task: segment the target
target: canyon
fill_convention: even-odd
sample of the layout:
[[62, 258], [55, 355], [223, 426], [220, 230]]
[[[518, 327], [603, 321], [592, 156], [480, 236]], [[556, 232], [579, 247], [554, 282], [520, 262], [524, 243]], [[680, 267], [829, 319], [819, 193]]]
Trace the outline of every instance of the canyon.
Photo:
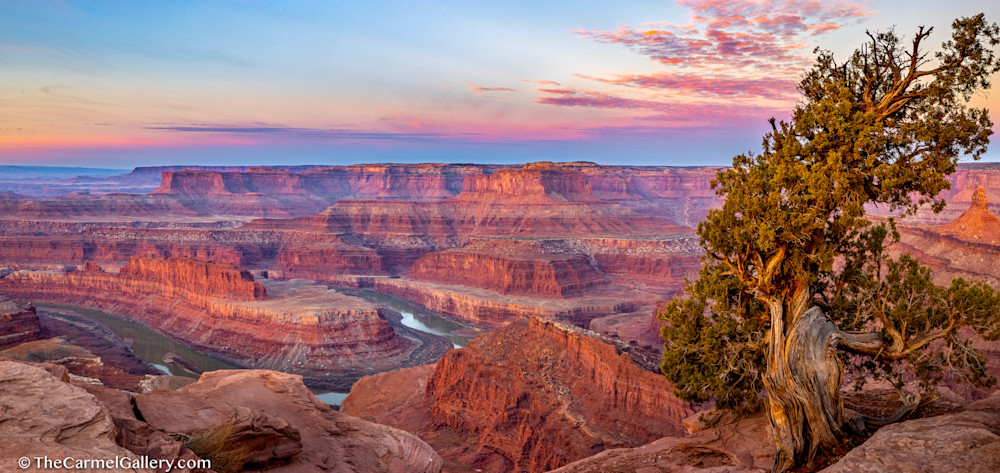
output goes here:
[[[585, 471], [588, 467], [618, 472], [652, 458], [670, 457], [670, 466], [704, 464], [723, 471], [758, 471], [769, 462], [762, 451], [730, 451], [709, 436], [760, 437], [767, 430], [761, 423], [724, 425], [684, 436], [700, 407], [680, 402], [657, 369], [662, 345], [655, 310], [677, 294], [700, 267], [702, 255], [694, 229], [720, 200], [709, 184], [718, 168], [603, 166], [579, 162], [518, 165], [400, 164], [336, 166], [138, 168], [129, 174], [13, 187], [0, 195], [0, 293], [19, 302], [0, 301], [0, 350], [24, 360], [71, 353], [70, 378], [100, 399], [134, 398], [127, 410], [144, 406], [143, 421], [112, 412], [115, 424], [145, 423], [144, 431], [195, 431], [209, 427], [188, 414], [203, 408], [217, 411], [210, 424], [229, 417], [243, 430], [262, 422], [270, 433], [253, 468], [278, 471], [297, 463], [315, 466], [327, 462], [303, 436], [325, 430], [334, 437], [353, 431], [319, 406], [308, 415], [328, 419], [299, 429], [299, 439], [280, 422], [295, 409], [271, 411], [251, 398], [272, 396], [256, 387], [238, 392], [232, 383], [273, 386], [300, 394], [300, 385], [347, 392], [341, 410], [359, 420], [345, 421], [367, 433], [366, 420], [411, 433], [417, 437], [374, 437], [406, 446], [389, 456], [430, 458], [429, 471]], [[890, 251], [911, 253], [934, 269], [939, 284], [959, 275], [999, 285], [1000, 223], [1000, 165], [963, 163], [952, 177], [943, 213], [921, 212], [900, 222], [901, 241]], [[98, 309], [140, 323], [179, 342], [241, 367], [282, 371], [302, 378], [270, 372], [206, 372], [197, 387], [147, 394], [153, 382], [174, 389], [185, 382], [159, 378], [125, 353], [73, 348], [82, 337], [65, 324], [37, 314], [27, 301]], [[486, 332], [460, 350], [444, 337], [414, 331], [400, 323], [400, 313], [354, 295], [366, 291], [396, 296]], [[1000, 348], [981, 344], [991, 356], [991, 372], [1000, 374]], [[957, 393], [972, 400], [989, 395], [989, 391]], [[313, 401], [295, 394], [299, 408]], [[878, 219], [892, 214], [872, 207]]]
[[[379, 310], [362, 300], [341, 294], [322, 286], [301, 281], [268, 281], [269, 291], [247, 271], [223, 263], [210, 263], [184, 258], [162, 260], [134, 257], [116, 273], [107, 272], [94, 263], [87, 263], [81, 271], [62, 272], [25, 270], [12, 272], [0, 279], [0, 292], [20, 299], [43, 300], [100, 309], [126, 316], [192, 346], [217, 355], [240, 366], [277, 369], [304, 375], [314, 384], [342, 388], [347, 387], [361, 373], [406, 366], [410, 358], [425, 341], [414, 337], [408, 338], [396, 333]], [[450, 345], [441, 341], [436, 349], [438, 356]]]

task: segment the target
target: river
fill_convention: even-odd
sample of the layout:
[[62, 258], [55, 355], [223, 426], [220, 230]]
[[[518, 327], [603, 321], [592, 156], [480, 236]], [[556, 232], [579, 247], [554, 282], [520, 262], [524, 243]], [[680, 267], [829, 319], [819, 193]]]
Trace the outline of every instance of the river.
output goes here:
[[[170, 375], [198, 378], [198, 374], [184, 367], [192, 367], [198, 371], [208, 371], [224, 369], [239, 369], [233, 365], [204, 354], [170, 339], [140, 324], [102, 311], [74, 306], [44, 303], [36, 303], [36, 307], [69, 311], [84, 315], [104, 325], [122, 339], [131, 343], [132, 352], [143, 361]], [[452, 341], [454, 348], [465, 347], [474, 335], [484, 330], [457, 323], [403, 299], [367, 290], [344, 292], [398, 312], [402, 315], [401, 324], [415, 330], [445, 337]], [[339, 405], [348, 394], [337, 392], [316, 392], [317, 397], [328, 404]]]

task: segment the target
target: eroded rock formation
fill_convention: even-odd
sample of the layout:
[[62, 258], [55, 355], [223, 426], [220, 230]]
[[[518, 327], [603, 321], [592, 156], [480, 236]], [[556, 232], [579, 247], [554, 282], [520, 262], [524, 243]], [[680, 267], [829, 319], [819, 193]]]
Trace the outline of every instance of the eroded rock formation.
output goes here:
[[908, 421], [883, 427], [864, 443], [849, 452], [835, 464], [823, 470], [822, 473], [885, 473], [907, 471], [930, 471], [944, 473], [988, 473], [1000, 471], [1000, 393], [995, 393], [991, 398], [969, 405], [964, 412]]
[[364, 421], [334, 410], [318, 399], [303, 385], [300, 377], [271, 371], [218, 371], [204, 374], [198, 382], [173, 391], [156, 391], [135, 396], [136, 409], [150, 426], [158, 430], [191, 435], [224, 425], [228, 428], [229, 444], [245, 448], [245, 464], [249, 467], [262, 468], [271, 472], [388, 472], [436, 473], [441, 471], [442, 460], [430, 447], [415, 436], [392, 428]]
[[[20, 458], [27, 457], [32, 463], [36, 457], [47, 457], [54, 460], [70, 457], [81, 459], [101, 459], [119, 457], [137, 460], [137, 456], [115, 442], [116, 427], [106, 408], [82, 388], [68, 384], [64, 369], [61, 378], [54, 376], [41, 367], [0, 359], [0, 399], [0, 436], [3, 440], [4, 448], [0, 450], [0, 468], [4, 471], [17, 471], [26, 469], [17, 463]], [[28, 463], [29, 468], [42, 470], [45, 466]], [[153, 469], [135, 469], [136, 472], [153, 473]]]
[[37, 340], [43, 336], [43, 331], [34, 307], [30, 306], [22, 307], [0, 294], [0, 350], [27, 342]]
[[[207, 373], [197, 382], [174, 391], [162, 390], [136, 395], [70, 380], [63, 367], [46, 364], [28, 364], [0, 358], [0, 434], [5, 448], [0, 453], [0, 469], [7, 471], [55, 469], [34, 463], [36, 458], [89, 460], [121, 458], [138, 461], [140, 455], [154, 461], [171, 461], [176, 472], [209, 473], [209, 468], [176, 468], [178, 460], [209, 459], [217, 471], [311, 472], [440, 473], [442, 460], [429, 446], [411, 434], [355, 418], [335, 411], [312, 395], [298, 376], [270, 371], [231, 370]], [[77, 468], [71, 465], [62, 469], [77, 471], [110, 471], [97, 466]], [[122, 470], [145, 473], [164, 472], [165, 468], [138, 468]], [[27, 468], [17, 463], [24, 456], [31, 462]], [[214, 439], [211, 443], [199, 442], [197, 438]]]
[[468, 348], [448, 352], [434, 367], [416, 368], [361, 378], [342, 405], [343, 412], [412, 431], [440, 451], [448, 462], [489, 472], [512, 471], [541, 472], [609, 448], [640, 445], [667, 435], [677, 435], [683, 431], [681, 420], [691, 414], [691, 407], [672, 396], [672, 388], [661, 375], [638, 367], [622, 349], [576, 327], [537, 319], [524, 319], [473, 340]]
[[363, 373], [403, 366], [417, 343], [397, 335], [377, 309], [362, 300], [302, 281], [271, 282], [271, 296], [265, 297], [266, 290], [247, 273], [230, 266], [185, 259], [157, 260], [134, 258], [118, 274], [106, 272], [91, 264], [86, 270], [66, 273], [47, 271], [17, 271], [0, 279], [0, 292], [19, 298], [52, 301], [100, 309], [134, 319], [195, 347], [221, 355], [241, 365], [285, 370], [315, 377]]
[[483, 288], [503, 294], [537, 295], [543, 297], [559, 297], [578, 296], [608, 282], [591, 264], [588, 255], [560, 241], [496, 240], [481, 239], [463, 247], [427, 254], [415, 262], [409, 276], [413, 279]]

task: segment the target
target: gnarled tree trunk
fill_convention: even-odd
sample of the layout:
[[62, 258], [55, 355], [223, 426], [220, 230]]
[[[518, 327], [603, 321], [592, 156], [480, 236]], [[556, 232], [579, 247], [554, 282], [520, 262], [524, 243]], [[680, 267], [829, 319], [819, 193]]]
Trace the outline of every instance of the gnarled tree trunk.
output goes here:
[[841, 384], [842, 366], [836, 351], [839, 330], [817, 306], [803, 311], [802, 302], [786, 306], [779, 301], [771, 305], [772, 317], [767, 370], [763, 378], [767, 394], [767, 405], [776, 451], [774, 471], [783, 471], [802, 461], [812, 459], [819, 449], [829, 449], [836, 446], [844, 433], [845, 418], [839, 393]]
[[920, 397], [908, 401], [894, 414], [884, 419], [858, 415], [847, 423], [840, 394], [843, 367], [837, 353], [838, 349], [871, 354], [885, 350], [887, 342], [875, 332], [856, 334], [841, 331], [818, 306], [806, 308], [808, 299], [798, 294], [790, 303], [775, 301], [770, 304], [772, 323], [770, 334], [767, 370], [763, 378], [767, 396], [768, 413], [776, 448], [774, 472], [782, 472], [793, 466], [813, 459], [820, 449], [831, 449], [838, 446], [848, 428], [860, 432], [871, 426], [883, 426], [903, 419], [919, 405]]

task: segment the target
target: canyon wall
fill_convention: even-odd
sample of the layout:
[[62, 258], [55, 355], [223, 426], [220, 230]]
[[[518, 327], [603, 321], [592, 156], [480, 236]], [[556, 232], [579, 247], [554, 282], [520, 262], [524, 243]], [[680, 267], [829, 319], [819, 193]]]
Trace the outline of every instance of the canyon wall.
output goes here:
[[414, 347], [414, 342], [397, 335], [378, 310], [362, 300], [342, 295], [321, 286], [273, 282], [271, 294], [245, 272], [228, 266], [183, 259], [173, 259], [164, 261], [135, 258], [118, 274], [106, 272], [91, 264], [83, 271], [64, 273], [45, 271], [16, 271], [0, 279], [0, 292], [16, 298], [47, 301], [95, 308], [130, 318], [196, 348], [219, 355], [240, 365], [288, 371], [314, 377], [361, 374], [403, 366]]
[[37, 340], [43, 337], [43, 330], [35, 310], [34, 306], [21, 307], [0, 294], [0, 350], [19, 345], [26, 342]]
[[522, 316], [530, 316], [569, 321], [584, 326], [595, 317], [635, 311], [638, 305], [632, 301], [625, 301], [599, 294], [592, 297], [563, 300], [557, 299], [540, 299], [536, 297], [516, 297], [510, 296], [498, 298], [492, 291], [464, 286], [445, 285], [394, 278], [376, 278], [371, 281], [373, 290], [407, 299], [431, 310], [449, 315], [466, 322], [485, 327], [500, 327]]
[[607, 282], [590, 263], [588, 256], [570, 247], [562, 241], [492, 240], [482, 239], [460, 248], [430, 253], [416, 260], [408, 276], [412, 279], [482, 288], [502, 294], [537, 295], [541, 297], [559, 297], [578, 296]]
[[[467, 348], [448, 352], [434, 367], [409, 369], [361, 378], [342, 405], [344, 413], [410, 430], [434, 447], [449, 463], [487, 472], [543, 472], [609, 448], [640, 445], [661, 437], [679, 435], [684, 429], [680, 421], [694, 412], [691, 406], [673, 397], [671, 385], [659, 374], [642, 369], [622, 350], [626, 347], [601, 340], [596, 334], [563, 324], [535, 318], [523, 319], [475, 339]], [[382, 405], [384, 400], [396, 405]]]

